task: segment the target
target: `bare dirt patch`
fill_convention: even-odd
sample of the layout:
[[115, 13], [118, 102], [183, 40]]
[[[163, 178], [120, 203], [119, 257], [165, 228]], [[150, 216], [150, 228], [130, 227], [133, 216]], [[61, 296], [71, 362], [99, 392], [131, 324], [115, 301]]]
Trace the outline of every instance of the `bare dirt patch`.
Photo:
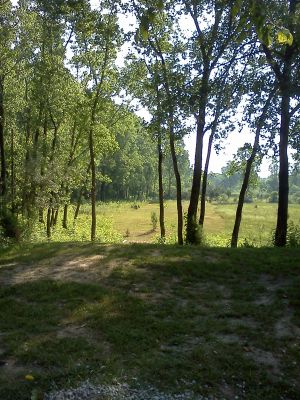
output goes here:
[[11, 285], [44, 279], [52, 279], [64, 281], [87, 282], [96, 283], [106, 278], [117, 268], [128, 266], [131, 263], [125, 259], [107, 259], [106, 254], [97, 254], [99, 255], [85, 256], [70, 256], [70, 255], [54, 257], [45, 261], [34, 264], [21, 264], [3, 270], [0, 276], [0, 284], [7, 285]]

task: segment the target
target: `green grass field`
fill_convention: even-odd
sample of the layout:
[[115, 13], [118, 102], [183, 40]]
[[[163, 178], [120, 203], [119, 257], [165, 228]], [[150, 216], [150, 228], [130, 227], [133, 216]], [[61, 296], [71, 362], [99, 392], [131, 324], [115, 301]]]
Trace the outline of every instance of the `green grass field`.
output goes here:
[[[100, 242], [113, 243], [131, 242], [150, 243], [157, 242], [159, 235], [159, 224], [154, 231], [151, 221], [151, 213], [155, 212], [159, 217], [159, 207], [157, 203], [140, 202], [137, 209], [133, 208], [133, 203], [120, 203], [102, 203], [97, 205], [97, 238]], [[254, 245], [255, 247], [268, 246], [272, 245], [272, 237], [276, 222], [277, 205], [261, 202], [259, 203], [245, 204], [240, 234], [239, 245]], [[205, 243], [211, 246], [225, 247], [229, 245], [235, 217], [236, 205], [232, 204], [208, 204], [204, 227]], [[69, 213], [69, 224], [70, 228], [66, 231], [58, 225], [53, 233], [53, 241], [89, 240], [90, 234], [90, 205], [83, 205], [75, 228], [72, 222], [72, 212]], [[176, 243], [176, 235], [177, 217], [175, 201], [166, 201], [165, 206], [165, 216], [167, 236], [167, 243]], [[289, 208], [289, 220], [300, 226], [300, 205], [291, 204]], [[45, 237], [44, 228], [40, 226], [35, 237], [37, 241]], [[183, 205], [184, 212], [187, 212], [188, 202], [184, 200]]]
[[166, 393], [182, 393], [189, 390], [191, 400], [197, 395], [212, 396], [217, 399], [278, 400], [295, 400], [300, 398], [300, 249], [213, 249], [185, 246], [137, 244], [113, 245], [78, 243], [44, 243], [7, 249], [1, 253], [0, 264], [0, 400], [29, 400], [34, 393], [74, 387], [86, 380], [102, 384], [126, 383], [133, 388], [152, 386]]

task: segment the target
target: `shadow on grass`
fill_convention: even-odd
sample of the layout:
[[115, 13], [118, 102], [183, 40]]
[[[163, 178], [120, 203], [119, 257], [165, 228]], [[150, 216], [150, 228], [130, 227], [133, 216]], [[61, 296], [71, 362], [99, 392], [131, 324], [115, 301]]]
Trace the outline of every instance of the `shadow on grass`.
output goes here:
[[[115, 378], [128, 382], [149, 382], [168, 390], [181, 391], [190, 388], [202, 394], [215, 393], [224, 394], [219, 387], [226, 384], [234, 395], [242, 395], [244, 390], [248, 399], [266, 398], [271, 400], [283, 398], [297, 399], [300, 387], [295, 384], [299, 367], [291, 362], [299, 353], [292, 340], [275, 338], [272, 328], [286, 308], [281, 294], [288, 297], [290, 308], [297, 307], [300, 290], [295, 288], [299, 281], [300, 252], [281, 249], [202, 249], [190, 247], [147, 245], [115, 246], [92, 244], [37, 244], [17, 252], [7, 252], [1, 264], [24, 263], [24, 268], [33, 268], [37, 262], [51, 270], [51, 260], [57, 256], [67, 261], [73, 258], [103, 254], [102, 258], [91, 263], [89, 268], [99, 270], [98, 280], [90, 283], [70, 282], [49, 279], [4, 286], [0, 288], [0, 347], [3, 360], [14, 360], [15, 368], [4, 372], [0, 380], [0, 399], [29, 399], [32, 388], [36, 386], [48, 391], [53, 387], [67, 387], [88, 378], [111, 382]], [[278, 373], [269, 366], [245, 356], [245, 349], [252, 346], [270, 352], [289, 368]], [[262, 308], [252, 302], [267, 291], [258, 280], [262, 273], [273, 282], [284, 277], [285, 281], [274, 295], [273, 303]], [[26, 382], [23, 376], [31, 372], [35, 378], [34, 382]], [[114, 267], [104, 276], [100, 271], [112, 263]], [[0, 271], [14, 273], [14, 265]], [[285, 352], [278, 354], [283, 347]]]

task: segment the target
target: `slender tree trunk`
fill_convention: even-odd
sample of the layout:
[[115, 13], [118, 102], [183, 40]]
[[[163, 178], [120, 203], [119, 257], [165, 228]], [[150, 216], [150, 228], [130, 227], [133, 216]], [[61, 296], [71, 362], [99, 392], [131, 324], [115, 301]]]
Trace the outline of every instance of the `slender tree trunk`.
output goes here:
[[82, 198], [84, 188], [82, 187], [80, 190], [78, 197], [75, 211], [74, 216], [74, 222], [75, 222], [79, 214]]
[[12, 213], [15, 213], [16, 211], [15, 196], [15, 173], [14, 154], [14, 132], [12, 129], [11, 134], [11, 209]]
[[210, 135], [208, 145], [207, 154], [204, 171], [203, 170], [203, 175], [202, 184], [200, 213], [199, 224], [201, 226], [203, 226], [204, 222], [206, 207], [206, 198], [207, 184], [208, 170], [210, 159], [212, 147], [215, 131], [211, 131], [213, 132]]
[[46, 230], [47, 234], [47, 238], [50, 239], [51, 237], [51, 217], [52, 213], [51, 208], [49, 205], [47, 212]]
[[0, 78], [0, 164], [1, 168], [0, 177], [0, 197], [4, 197], [6, 193], [6, 162], [5, 158], [4, 137], [4, 127], [5, 123], [4, 104], [4, 79], [1, 75]]
[[77, 201], [77, 203], [74, 215], [74, 222], [75, 222], [79, 214], [81, 204], [82, 200], [83, 193], [85, 188], [86, 188], [88, 180], [88, 175], [90, 171], [91, 167], [91, 162], [90, 162], [86, 172], [86, 178], [84, 183], [80, 190]]
[[54, 225], [55, 219], [55, 210], [52, 206], [51, 213], [51, 215], [50, 224], [52, 228], [55, 224]]
[[287, 230], [288, 210], [289, 179], [289, 166], [287, 149], [288, 149], [289, 128], [290, 120], [289, 110], [290, 108], [290, 95], [288, 89], [282, 92], [281, 111], [280, 141], [279, 146], [279, 184], [278, 201], [277, 224], [275, 234], [275, 245], [278, 247], [282, 247], [286, 245]]
[[53, 225], [56, 226], [58, 218], [59, 210], [59, 208], [56, 208], [54, 214], [54, 216]]
[[91, 171], [91, 199], [92, 213], [91, 234], [91, 241], [95, 241], [96, 235], [96, 169], [95, 160], [94, 145], [93, 130], [91, 126], [89, 134], [89, 149], [90, 153]]
[[245, 172], [243, 181], [239, 196], [238, 205], [237, 207], [235, 220], [231, 241], [231, 245], [232, 249], [237, 247], [239, 231], [242, 217], [242, 214], [245, 196], [249, 184], [249, 180], [251, 172], [253, 162], [256, 154], [256, 150], [254, 150], [254, 146], [250, 157], [247, 161]]
[[67, 224], [68, 214], [68, 204], [66, 204], [64, 205], [63, 220], [62, 226], [65, 230], [66, 229], [68, 228]]
[[39, 208], [39, 221], [40, 223], [44, 223], [43, 210], [43, 208]]
[[240, 192], [239, 197], [234, 226], [231, 239], [231, 247], [235, 248], [237, 247], [239, 231], [242, 218], [242, 214], [245, 197], [249, 185], [249, 181], [253, 163], [255, 159], [257, 153], [259, 149], [259, 145], [260, 133], [266, 118], [266, 115], [272, 99], [275, 94], [276, 90], [275, 88], [270, 94], [268, 99], [264, 107], [261, 115], [258, 121], [255, 136], [255, 138], [251, 154], [248, 160], [247, 160], [244, 177], [242, 185]]
[[170, 131], [170, 146], [173, 164], [173, 166], [176, 182], [176, 189], [177, 211], [177, 231], [178, 243], [179, 245], [183, 245], [183, 212], [182, 208], [181, 189], [181, 180], [179, 171], [174, 141], [174, 135], [173, 128], [171, 128]]
[[160, 222], [160, 226], [161, 238], [164, 239], [166, 234], [165, 230], [164, 215], [164, 205], [163, 184], [163, 178], [162, 171], [163, 155], [161, 141], [161, 132], [159, 132], [158, 137], [158, 146], [157, 144], [158, 152], [158, 168], [159, 188], [159, 196], [160, 214], [159, 218]]

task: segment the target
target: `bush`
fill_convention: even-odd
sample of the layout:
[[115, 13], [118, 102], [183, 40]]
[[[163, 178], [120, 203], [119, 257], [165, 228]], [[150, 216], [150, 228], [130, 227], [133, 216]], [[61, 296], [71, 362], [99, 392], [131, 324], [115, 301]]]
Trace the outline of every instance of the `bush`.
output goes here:
[[295, 224], [291, 221], [288, 226], [287, 237], [287, 246], [290, 247], [300, 247], [300, 225], [297, 225]]
[[158, 221], [158, 218], [155, 211], [154, 210], [151, 214], [151, 221], [153, 230], [156, 230]]
[[268, 200], [269, 203], [277, 203], [278, 201], [278, 193], [275, 191], [273, 191], [270, 195], [269, 199]]
[[2, 235], [6, 238], [13, 239], [19, 241], [21, 236], [21, 232], [22, 230], [19, 223], [17, 218], [13, 213], [6, 209], [5, 209], [1, 211], [0, 216], [0, 221], [1, 231]]

